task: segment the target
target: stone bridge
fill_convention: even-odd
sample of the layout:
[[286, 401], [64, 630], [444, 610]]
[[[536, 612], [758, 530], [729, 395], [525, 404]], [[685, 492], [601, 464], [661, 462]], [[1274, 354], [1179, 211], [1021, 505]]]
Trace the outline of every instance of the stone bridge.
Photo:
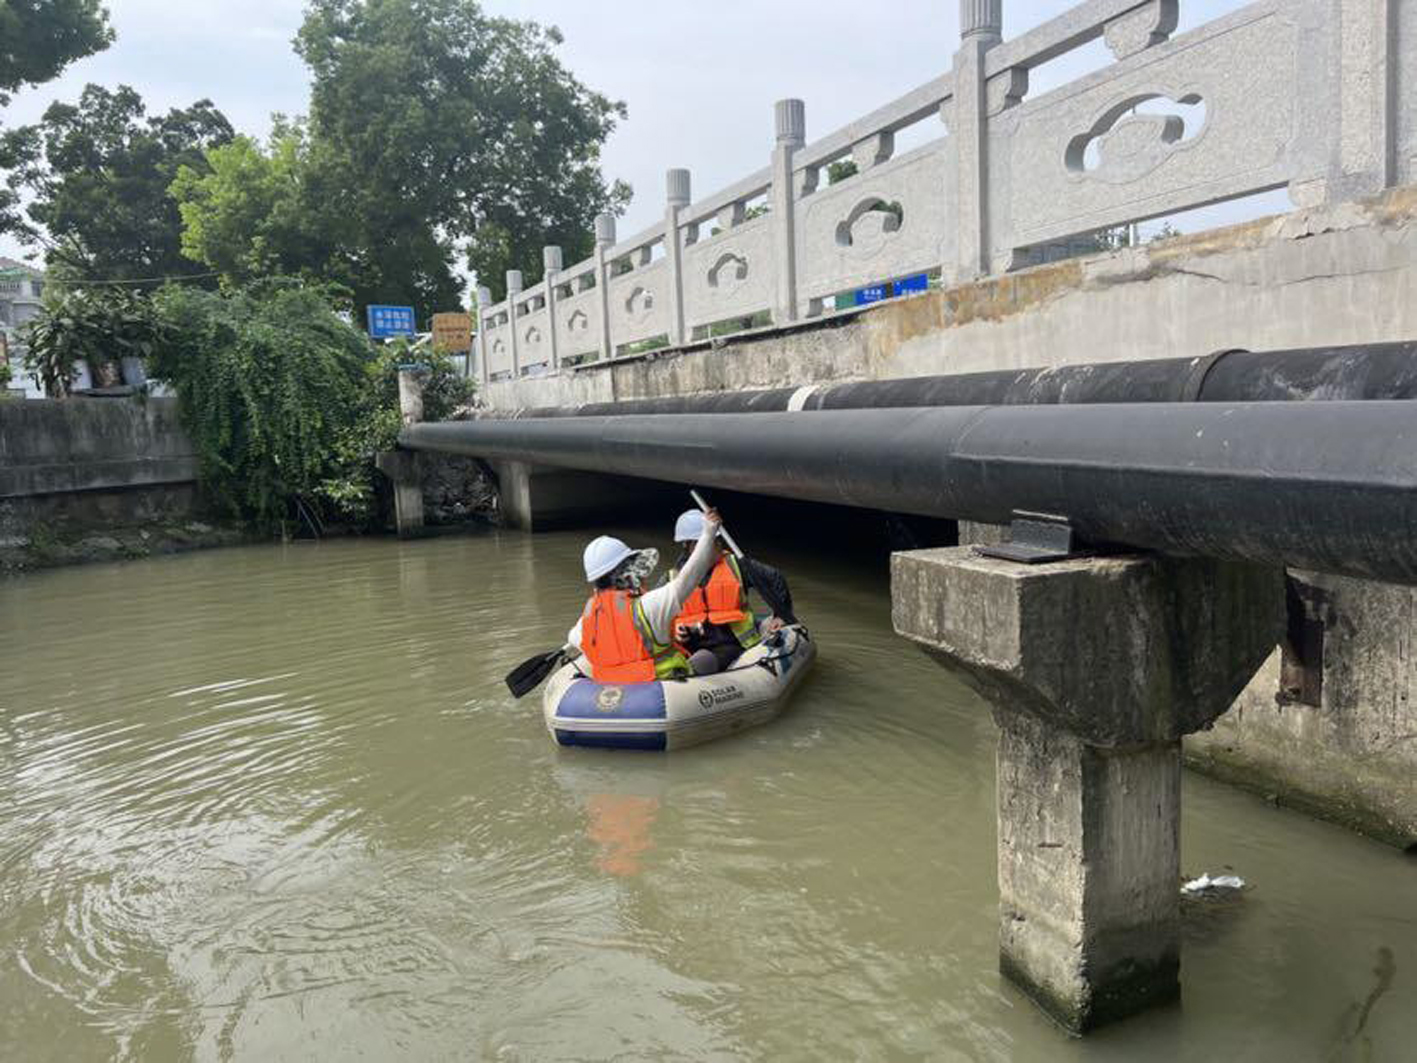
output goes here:
[[[501, 304], [481, 288], [477, 364], [485, 417], [514, 417], [519, 411], [786, 387], [802, 389], [786, 408], [811, 410], [812, 390], [827, 383], [1184, 358], [1238, 349], [1262, 352], [1417, 340], [1417, 19], [1402, 0], [1260, 0], [1178, 36], [1179, 0], [1090, 0], [1014, 39], [1002, 39], [1002, 0], [961, 0], [962, 40], [948, 72], [838, 130], [809, 143], [803, 102], [780, 100], [766, 168], [695, 202], [688, 170], [668, 170], [665, 220], [623, 241], [609, 216], [598, 219], [594, 257], [567, 267], [558, 248], [546, 248], [544, 278], [530, 289], [512, 272]], [[1407, 585], [1235, 560], [1133, 553], [1031, 566], [959, 548], [896, 555], [892, 585], [896, 629], [966, 676], [990, 701], [999, 725], [1000, 968], [1068, 1027], [1080, 1031], [1179, 994], [1178, 821], [1182, 749], [1189, 762], [1404, 846], [1417, 842], [1416, 593]], [[1055, 261], [1099, 231], [1273, 190], [1287, 190], [1293, 210], [1237, 226]], [[546, 515], [586, 512], [602, 494], [594, 475], [522, 460], [498, 464], [507, 515], [529, 528]], [[1107, 65], [1053, 91], [1030, 95], [1030, 70], [1101, 38], [1112, 55]], [[1373, 475], [1416, 490], [1409, 436], [1399, 430]], [[961, 521], [961, 543], [1001, 537], [997, 530]], [[899, 154], [896, 139], [922, 126], [938, 134]], [[423, 449], [432, 437], [410, 428], [404, 444]], [[1309, 389], [1293, 398], [1359, 397]], [[862, 290], [886, 300], [859, 307]]]

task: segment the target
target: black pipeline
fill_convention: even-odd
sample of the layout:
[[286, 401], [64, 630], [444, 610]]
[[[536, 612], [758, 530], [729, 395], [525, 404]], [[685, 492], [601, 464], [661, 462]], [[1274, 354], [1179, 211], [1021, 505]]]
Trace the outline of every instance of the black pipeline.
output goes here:
[[1417, 407], [1405, 401], [1299, 403], [1164, 403], [1135, 405], [950, 407], [741, 414], [732, 413], [467, 421], [405, 427], [399, 441], [407, 447], [727, 488], [746, 492], [922, 515], [1005, 523], [1016, 509], [1061, 514], [1091, 543], [1128, 545], [1170, 554], [1230, 558], [1410, 583], [1417, 580]]
[[1185, 402], [1226, 402], [1417, 399], [1417, 342], [1408, 342], [1262, 352], [1222, 351], [1200, 357], [1069, 365], [1045, 369], [1024, 369], [681, 396], [523, 410], [503, 415], [523, 418], [674, 413], [714, 413], [949, 406]]

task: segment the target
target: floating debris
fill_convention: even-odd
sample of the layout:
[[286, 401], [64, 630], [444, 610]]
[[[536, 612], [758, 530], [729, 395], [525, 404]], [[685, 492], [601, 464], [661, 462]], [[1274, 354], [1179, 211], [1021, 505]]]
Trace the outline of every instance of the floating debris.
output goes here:
[[1181, 889], [1184, 894], [1200, 894], [1223, 891], [1233, 891], [1243, 889], [1246, 885], [1243, 879], [1235, 875], [1218, 875], [1213, 877], [1206, 872], [1199, 877], [1191, 880], [1183, 884]]

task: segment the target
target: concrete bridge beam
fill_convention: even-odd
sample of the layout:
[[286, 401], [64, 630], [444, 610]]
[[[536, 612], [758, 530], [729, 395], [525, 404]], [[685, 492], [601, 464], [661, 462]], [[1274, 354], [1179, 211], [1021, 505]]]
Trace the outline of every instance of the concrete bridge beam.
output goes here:
[[894, 626], [988, 699], [1001, 732], [998, 750], [998, 868], [1000, 895], [1000, 970], [1065, 1027], [1079, 1033], [1179, 996], [1180, 737], [1210, 725], [1229, 707], [1284, 632], [1284, 595], [1282, 570], [1231, 562], [1106, 556], [1034, 566], [980, 557], [969, 546], [896, 554], [892, 564]]

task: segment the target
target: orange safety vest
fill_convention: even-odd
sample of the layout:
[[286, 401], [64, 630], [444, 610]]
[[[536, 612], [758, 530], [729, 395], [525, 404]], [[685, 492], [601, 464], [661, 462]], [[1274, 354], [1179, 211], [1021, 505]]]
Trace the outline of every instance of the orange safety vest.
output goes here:
[[687, 661], [675, 646], [657, 644], [635, 596], [624, 589], [607, 589], [596, 592], [587, 603], [583, 612], [581, 630], [581, 649], [590, 666], [591, 678], [598, 682], [613, 683], [645, 682], [682, 677], [690, 672]]
[[681, 625], [692, 626], [707, 622], [729, 628], [745, 649], [757, 644], [759, 638], [755, 619], [748, 606], [740, 572], [734, 558], [727, 554], [722, 554], [706, 582], [692, 590], [679, 614], [675, 618], [673, 630], [677, 632]]

